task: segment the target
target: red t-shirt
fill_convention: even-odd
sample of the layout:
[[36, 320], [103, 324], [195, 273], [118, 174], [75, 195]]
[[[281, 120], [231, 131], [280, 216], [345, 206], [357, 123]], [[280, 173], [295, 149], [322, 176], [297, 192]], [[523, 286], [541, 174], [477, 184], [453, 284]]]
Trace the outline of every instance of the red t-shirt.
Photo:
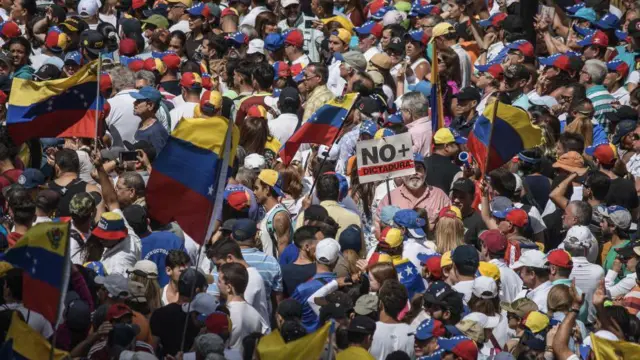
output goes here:
[[[0, 175], [0, 191], [6, 187], [14, 183], [17, 183], [18, 181], [19, 176], [23, 173], [23, 170], [13, 168], [15, 169], [11, 169], [7, 170]], [[12, 183], [9, 179], [13, 180]]]

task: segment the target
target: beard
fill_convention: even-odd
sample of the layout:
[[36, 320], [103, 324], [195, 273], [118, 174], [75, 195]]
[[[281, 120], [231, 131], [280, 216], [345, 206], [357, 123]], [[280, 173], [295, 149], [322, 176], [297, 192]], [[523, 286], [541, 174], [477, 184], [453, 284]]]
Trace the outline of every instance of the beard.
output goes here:
[[417, 175], [412, 175], [405, 179], [404, 183], [407, 188], [411, 190], [417, 190], [424, 185], [424, 177], [416, 174]]

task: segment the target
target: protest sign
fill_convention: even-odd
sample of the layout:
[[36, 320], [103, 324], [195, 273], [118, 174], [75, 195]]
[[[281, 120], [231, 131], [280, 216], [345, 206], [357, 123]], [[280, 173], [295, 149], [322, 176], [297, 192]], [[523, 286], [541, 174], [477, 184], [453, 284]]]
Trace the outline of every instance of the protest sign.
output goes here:
[[364, 183], [389, 179], [402, 176], [407, 176], [415, 173], [415, 164], [413, 158], [411, 134], [407, 133], [376, 139], [357, 142], [356, 148], [359, 182]]

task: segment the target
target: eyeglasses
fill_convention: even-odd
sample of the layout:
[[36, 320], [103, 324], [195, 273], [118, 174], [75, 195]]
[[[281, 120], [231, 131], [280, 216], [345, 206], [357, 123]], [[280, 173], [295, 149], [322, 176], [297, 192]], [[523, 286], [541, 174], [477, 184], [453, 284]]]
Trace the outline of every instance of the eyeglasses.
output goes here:
[[314, 79], [312, 78], [319, 76], [316, 74], [310, 75], [306, 75], [306, 73], [303, 78], [305, 82], [306, 81], [312, 79]]
[[636, 141], [640, 140], [640, 134], [634, 133], [633, 136], [633, 140]]

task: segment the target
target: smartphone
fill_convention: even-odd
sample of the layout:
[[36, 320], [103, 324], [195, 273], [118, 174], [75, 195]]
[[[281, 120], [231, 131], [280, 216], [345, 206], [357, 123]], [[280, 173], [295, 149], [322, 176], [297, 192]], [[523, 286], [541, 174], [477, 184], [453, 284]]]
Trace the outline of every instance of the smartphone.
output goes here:
[[305, 20], [305, 28], [312, 28], [313, 26], [313, 20]]
[[136, 151], [124, 151], [126, 152], [121, 152], [119, 155], [119, 159], [121, 163], [131, 161], [137, 161], [137, 157], [138, 155]]

